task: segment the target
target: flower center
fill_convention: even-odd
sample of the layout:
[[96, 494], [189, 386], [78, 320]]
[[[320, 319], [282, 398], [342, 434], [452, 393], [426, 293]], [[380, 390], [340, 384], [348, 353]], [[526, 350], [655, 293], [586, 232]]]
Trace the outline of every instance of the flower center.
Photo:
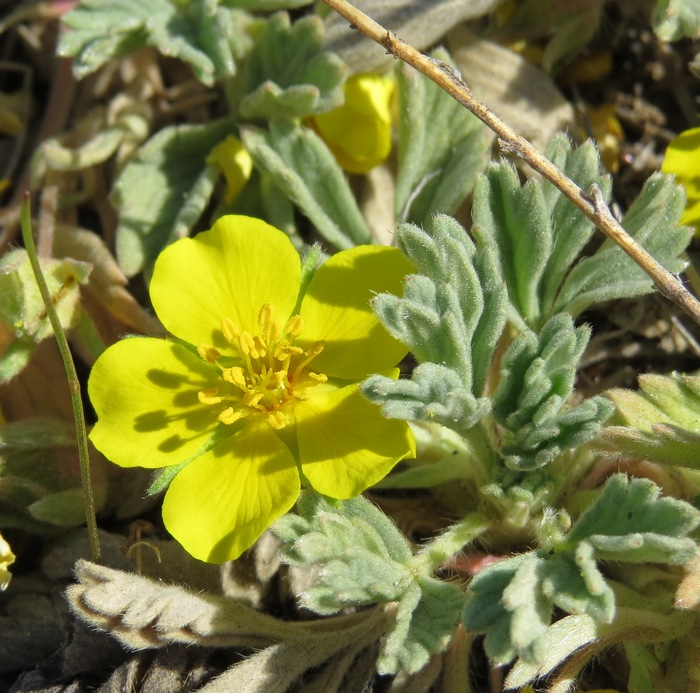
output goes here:
[[259, 334], [255, 335], [240, 330], [232, 320], [224, 317], [221, 326], [224, 337], [240, 355], [240, 365], [225, 366], [220, 363], [221, 353], [212, 346], [204, 344], [198, 348], [198, 353], [206, 361], [217, 365], [226, 384], [219, 388], [211, 388], [200, 391], [198, 395], [200, 402], [213, 405], [226, 404], [225, 408], [219, 413], [219, 420], [225, 424], [231, 424], [246, 416], [253, 414], [262, 414], [273, 428], [282, 430], [288, 423], [288, 403], [309, 398], [309, 388], [326, 381], [328, 376], [309, 370], [309, 364], [324, 349], [324, 341], [313, 342], [306, 350], [294, 345], [295, 340], [303, 331], [303, 319], [297, 315], [290, 318], [283, 330], [275, 319], [273, 307], [269, 304], [263, 304], [258, 317]]

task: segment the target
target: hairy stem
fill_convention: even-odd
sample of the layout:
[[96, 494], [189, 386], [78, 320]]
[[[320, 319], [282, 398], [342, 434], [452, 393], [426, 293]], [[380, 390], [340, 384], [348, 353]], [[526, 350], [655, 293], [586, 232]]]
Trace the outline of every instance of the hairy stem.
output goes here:
[[50, 292], [42, 271], [32, 233], [29, 194], [27, 193], [21, 206], [21, 230], [26, 250], [46, 309], [63, 362], [69, 386], [71, 400], [76, 426], [77, 444], [80, 463], [84, 507], [92, 558], [97, 562], [100, 558], [100, 548], [96, 522], [94, 498], [92, 489], [88, 442], [80, 385], [66, 336], [51, 298]]

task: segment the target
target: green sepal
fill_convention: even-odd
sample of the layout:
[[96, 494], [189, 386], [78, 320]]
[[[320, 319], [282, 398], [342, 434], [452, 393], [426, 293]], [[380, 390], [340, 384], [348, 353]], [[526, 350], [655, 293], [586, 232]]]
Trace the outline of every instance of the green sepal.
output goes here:
[[240, 114], [247, 119], [266, 118], [270, 120], [290, 120], [328, 111], [344, 102], [343, 85], [348, 69], [335, 54], [322, 50], [323, 24], [319, 17], [313, 15], [302, 18], [292, 25], [287, 13], [281, 12], [268, 19], [250, 55], [248, 68], [249, 92], [240, 103]]
[[[399, 163], [396, 183], [395, 214], [399, 223], [408, 221], [421, 225], [428, 222], [435, 213], [453, 214], [472, 189], [475, 174], [484, 168], [490, 141], [487, 131], [481, 122], [432, 81], [406, 64], [402, 64], [397, 70], [399, 109], [399, 132], [398, 153]], [[434, 53], [433, 57], [447, 64], [451, 62], [449, 54], [442, 48]]]
[[414, 673], [423, 667], [432, 655], [444, 650], [451, 641], [465, 598], [458, 586], [417, 574], [412, 565], [412, 554], [407, 542], [388, 517], [371, 503], [361, 497], [346, 501], [332, 501], [311, 491], [304, 491], [297, 505], [298, 515], [287, 515], [276, 522], [272, 530], [284, 543], [281, 559], [288, 564], [313, 571], [315, 578], [300, 597], [303, 606], [323, 615], [335, 613], [344, 608], [384, 602], [397, 602], [395, 622], [383, 639], [377, 667], [380, 674]]
[[218, 172], [204, 161], [212, 148], [232, 132], [233, 125], [230, 120], [224, 119], [201, 125], [180, 125], [163, 128], [143, 146], [126, 166], [115, 183], [111, 198], [120, 215], [116, 236], [117, 259], [126, 276], [132, 276], [149, 267], [165, 246], [189, 233], [210, 200]]
[[488, 368], [505, 323], [506, 294], [504, 285], [495, 271], [493, 255], [488, 251], [477, 253], [474, 245], [458, 222], [444, 215], [437, 215], [425, 231], [411, 224], [401, 225], [397, 232], [397, 244], [419, 272], [407, 277], [403, 297], [381, 294], [374, 299], [373, 308], [389, 332], [410, 348], [419, 363], [410, 380], [396, 380], [374, 375], [363, 384], [363, 393], [383, 406], [385, 414], [399, 418], [434, 421], [459, 431], [467, 430], [489, 412], [490, 404], [483, 394]]
[[674, 374], [669, 376], [647, 374], [639, 377], [640, 392], [618, 389], [609, 390], [606, 394], [615, 404], [616, 410], [607, 427], [602, 430], [594, 445], [599, 450], [668, 465], [674, 465], [696, 469], [700, 467], [700, 377]]
[[283, 121], [271, 123], [269, 132], [251, 127], [241, 128], [241, 137], [257, 168], [270, 178], [274, 183], [311, 221], [322, 236], [336, 248], [343, 249], [371, 242], [371, 235], [346, 178], [327, 146], [312, 130], [301, 125]]
[[60, 56], [73, 57], [73, 72], [79, 80], [93, 72], [110, 60], [122, 57], [144, 46], [153, 46], [164, 55], [181, 59], [190, 65], [196, 77], [207, 86], [212, 86], [216, 79], [232, 76], [235, 72], [234, 56], [243, 53], [245, 46], [237, 47], [230, 42], [237, 39], [245, 44], [249, 41], [242, 29], [240, 11], [219, 7], [219, 0], [194, 0], [184, 3], [171, 0], [155, 0], [145, 3], [135, 0], [84, 0], [63, 17], [63, 24], [69, 29], [62, 32], [57, 51]]
[[589, 338], [590, 330], [584, 326], [574, 328], [572, 317], [565, 314], [558, 314], [549, 320], [538, 335], [528, 330], [520, 335], [510, 344], [501, 361], [500, 381], [493, 398], [493, 417], [504, 430], [502, 449], [506, 465], [512, 469], [530, 470], [544, 466], [565, 450], [576, 447], [593, 437], [607, 418], [612, 414], [613, 408], [604, 397], [592, 397], [576, 407], [567, 408], [566, 403], [573, 390], [576, 368]]

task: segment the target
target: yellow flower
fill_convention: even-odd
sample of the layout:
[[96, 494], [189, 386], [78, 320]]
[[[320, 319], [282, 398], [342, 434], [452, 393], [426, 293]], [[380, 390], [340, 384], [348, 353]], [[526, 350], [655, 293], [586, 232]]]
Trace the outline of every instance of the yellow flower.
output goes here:
[[15, 557], [9, 545], [0, 533], [0, 591], [4, 591], [8, 586], [11, 580], [12, 576], [9, 570], [9, 566], [14, 563]]
[[696, 230], [696, 236], [700, 231], [700, 128], [693, 128], [683, 132], [669, 144], [662, 164], [661, 171], [668, 174], [674, 174], [678, 183], [682, 184], [685, 188], [687, 197], [686, 207], [680, 223], [694, 226]]
[[219, 168], [225, 177], [226, 184], [225, 203], [230, 204], [240, 192], [251, 175], [253, 167], [253, 160], [241, 141], [233, 135], [229, 135], [212, 149], [206, 159], [206, 163]]
[[335, 254], [316, 271], [302, 296], [300, 258], [285, 234], [259, 220], [241, 216], [227, 216], [193, 239], [183, 239], [165, 249], [156, 261], [150, 291], [155, 311], [175, 340], [133, 337], [109, 347], [93, 366], [88, 389], [99, 419], [90, 436], [96, 447], [119, 466], [157, 468], [187, 463], [171, 482], [164, 499], [163, 516], [167, 529], [194, 557], [213, 563], [237, 557], [296, 502], [302, 481], [328, 496], [340, 499], [352, 498], [384, 477], [397, 461], [414, 453], [414, 440], [405, 422], [387, 419], [359, 392], [359, 382], [372, 372], [398, 375], [394, 367], [407, 351], [385, 331], [370, 309], [373, 292], [399, 292], [403, 276], [412, 269], [397, 249], [365, 245]]
[[394, 87], [394, 79], [373, 74], [359, 74], [349, 78], [344, 85], [345, 104], [325, 114], [316, 115], [311, 123], [333, 153], [341, 167], [349, 173], [365, 173], [384, 161], [391, 151], [391, 117], [390, 108]]

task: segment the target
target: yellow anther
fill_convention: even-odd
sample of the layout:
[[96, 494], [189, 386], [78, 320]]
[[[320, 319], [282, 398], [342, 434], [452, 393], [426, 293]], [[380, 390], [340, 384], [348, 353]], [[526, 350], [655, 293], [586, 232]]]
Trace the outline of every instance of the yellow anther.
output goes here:
[[237, 325], [229, 318], [224, 318], [221, 323], [221, 327], [224, 337], [229, 343], [234, 344], [238, 338], [240, 336], [241, 332]]
[[245, 393], [243, 397], [243, 403], [250, 407], [256, 408], [260, 408], [259, 403], [263, 396], [263, 393], [256, 390]]
[[234, 385], [244, 391], [247, 391], [249, 387], [242, 368], [237, 366], [225, 369], [222, 373], [224, 380]]
[[231, 407], [228, 407], [220, 413], [218, 417], [222, 424], [230, 425], [242, 418], [246, 415], [245, 411], [240, 409], [236, 410]]
[[302, 333], [304, 325], [303, 317], [296, 315], [289, 319], [285, 327], [284, 331], [286, 335], [288, 335], [289, 339], [293, 341], [296, 338]]
[[281, 430], [286, 426], [287, 422], [286, 416], [279, 410], [275, 411], [267, 416], [267, 421], [271, 427], [277, 430]]
[[223, 400], [222, 396], [218, 396], [218, 388], [208, 388], [210, 389], [205, 389], [198, 392], [198, 398], [201, 403], [206, 404], [220, 404]]
[[323, 374], [312, 372], [308, 372], [307, 375], [308, 378], [318, 384], [327, 382], [328, 378], [325, 374]]
[[221, 357], [221, 353], [216, 349], [212, 346], [207, 344], [201, 344], [197, 350], [201, 358], [209, 363], [214, 363]]
[[239, 337], [239, 342], [240, 348], [243, 354], [247, 356], [251, 356], [255, 359], [258, 358], [256, 346], [255, 341], [251, 335], [247, 332], [242, 332]]
[[257, 351], [258, 355], [257, 357], [254, 356], [254, 358], [263, 358], [267, 355], [267, 347], [265, 343], [256, 335], [254, 338], [255, 347]]

